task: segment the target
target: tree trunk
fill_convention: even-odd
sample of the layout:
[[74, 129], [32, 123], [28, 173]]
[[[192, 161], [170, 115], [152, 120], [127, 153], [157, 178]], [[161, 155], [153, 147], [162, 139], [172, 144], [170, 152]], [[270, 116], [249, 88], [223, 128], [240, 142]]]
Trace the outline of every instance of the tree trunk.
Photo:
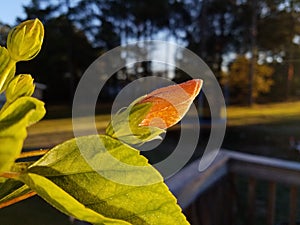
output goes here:
[[257, 29], [257, 12], [256, 14], [257, 8], [257, 0], [253, 0], [252, 3], [252, 18], [251, 37], [251, 60], [249, 74], [249, 95], [248, 102], [249, 106], [252, 106], [255, 100], [254, 99], [254, 88], [255, 72], [255, 68], [257, 61], [257, 47], [256, 43]]

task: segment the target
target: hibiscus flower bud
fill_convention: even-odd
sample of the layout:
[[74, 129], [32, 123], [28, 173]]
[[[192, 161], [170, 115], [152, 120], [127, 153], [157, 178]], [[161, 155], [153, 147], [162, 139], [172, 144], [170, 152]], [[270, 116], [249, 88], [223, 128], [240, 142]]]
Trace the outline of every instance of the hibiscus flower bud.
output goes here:
[[142, 144], [148, 141], [160, 138], [160, 134], [165, 133], [165, 129], [172, 126], [181, 120], [188, 110], [196, 96], [199, 94], [202, 84], [202, 80], [198, 79], [194, 79], [187, 82], [157, 89], [152, 92], [151, 93], [140, 98], [131, 103], [129, 107], [120, 111], [113, 116], [111, 121], [106, 130], [106, 134], [114, 138], [116, 138], [129, 144]]
[[28, 74], [22, 74], [17, 76], [10, 82], [6, 91], [6, 96], [7, 102], [12, 102], [16, 100], [17, 98], [25, 96], [30, 96], [33, 94], [35, 87], [35, 86], [33, 83], [33, 78]]
[[35, 19], [33, 20], [28, 20], [22, 23], [15, 27], [9, 32], [7, 40], [7, 48], [10, 55], [13, 60], [18, 61], [25, 61], [30, 60], [36, 56], [40, 52], [43, 41], [44, 35], [44, 29], [43, 25], [39, 19]]
[[152, 107], [144, 118], [139, 125], [142, 126], [146, 126], [157, 127], [163, 129], [169, 128], [179, 122], [187, 112], [196, 96], [198, 95], [202, 86], [202, 80], [198, 79], [194, 79], [189, 81], [176, 85], [165, 87], [155, 90], [146, 96], [136, 104], [152, 103]]

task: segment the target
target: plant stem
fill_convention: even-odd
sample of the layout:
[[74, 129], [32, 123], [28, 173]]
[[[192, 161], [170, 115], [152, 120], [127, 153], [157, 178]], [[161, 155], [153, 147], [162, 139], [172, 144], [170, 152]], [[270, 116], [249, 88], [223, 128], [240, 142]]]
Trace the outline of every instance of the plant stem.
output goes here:
[[8, 201], [1, 203], [0, 204], [0, 209], [16, 203], [31, 197], [37, 194], [35, 193], [37, 192], [31, 191], [30, 192], [18, 197], [12, 199]]
[[50, 150], [48, 149], [40, 149], [42, 150], [38, 150], [26, 152], [22, 152], [18, 157], [18, 159], [25, 158], [27, 158], [37, 156], [41, 156], [45, 154]]
[[13, 178], [11, 179], [18, 177], [20, 174], [16, 172], [4, 172], [0, 174], [0, 177], [9, 178]]

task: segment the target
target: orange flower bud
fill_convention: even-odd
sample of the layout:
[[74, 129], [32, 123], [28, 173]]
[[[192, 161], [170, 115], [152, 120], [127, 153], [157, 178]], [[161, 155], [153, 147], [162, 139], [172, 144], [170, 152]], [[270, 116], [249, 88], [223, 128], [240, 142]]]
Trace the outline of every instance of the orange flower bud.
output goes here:
[[189, 109], [192, 103], [195, 98], [199, 93], [202, 86], [203, 81], [199, 79], [195, 79], [176, 85], [165, 87], [155, 90], [146, 96], [136, 104], [148, 103], [152, 103], [152, 107], [145, 117], [139, 125], [142, 126], [146, 126], [157, 127], [163, 129], [170, 127], [179, 122]]

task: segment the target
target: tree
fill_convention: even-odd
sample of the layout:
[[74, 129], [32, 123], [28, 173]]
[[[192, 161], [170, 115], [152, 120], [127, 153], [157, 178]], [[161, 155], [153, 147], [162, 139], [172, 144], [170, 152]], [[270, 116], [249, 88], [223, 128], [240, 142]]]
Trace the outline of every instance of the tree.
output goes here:
[[258, 42], [259, 48], [266, 52], [267, 52], [266, 56], [274, 61], [281, 57], [282, 65], [287, 69], [283, 74], [285, 77], [285, 82], [286, 86], [285, 89], [285, 93], [286, 99], [288, 99], [296, 85], [297, 84], [295, 76], [296, 60], [295, 61], [296, 52], [299, 51], [299, 45], [294, 43], [294, 38], [300, 35], [300, 20], [298, 19], [300, 15], [300, 0], [275, 1], [261, 1], [264, 2], [264, 13], [259, 21], [258, 26]]
[[0, 22], [0, 45], [3, 46], [6, 44], [6, 38], [10, 29], [10, 26], [7, 25]]
[[[85, 36], [87, 42], [98, 55], [117, 46], [133, 41], [146, 40], [159, 38], [167, 41], [171, 39], [187, 47], [199, 55], [210, 67], [220, 80], [223, 67], [228, 64], [227, 56], [233, 53], [242, 55], [252, 52], [253, 62], [251, 68], [254, 68], [258, 61], [264, 63], [270, 63], [270, 58], [274, 61], [278, 61], [279, 65], [286, 67], [286, 95], [296, 88], [295, 76], [297, 68], [295, 58], [298, 46], [293, 41], [295, 36], [300, 34], [299, 16], [300, 0], [255, 0], [256, 4], [249, 0], [201, 0], [180, 1], [168, 0], [143, 1], [131, 0], [127, 1], [115, 0], [108, 1], [102, 0], [80, 0], [76, 1], [62, 0], [51, 2], [44, 0], [32, 0], [31, 4], [25, 8], [29, 18], [38, 17], [44, 22], [60, 18], [65, 18], [64, 24], [72, 29], [66, 33], [80, 33]], [[121, 81], [124, 85], [137, 77], [151, 75], [151, 62], [137, 64], [132, 68], [124, 68], [121, 76], [116, 76], [111, 83], [117, 83]], [[125, 60], [137, 56], [129, 52], [121, 57]], [[252, 96], [251, 92], [252, 82], [248, 82], [248, 95]], [[248, 80], [252, 80], [252, 73], [250, 68]], [[178, 73], [176, 79], [182, 74]], [[63, 49], [69, 51], [69, 55], [72, 50]], [[71, 58], [76, 57], [73, 53]], [[135, 71], [143, 71], [138, 73]]]
[[[225, 84], [226, 82], [229, 87], [231, 99], [232, 103], [245, 103], [247, 98], [248, 94], [249, 79], [248, 78], [250, 66], [251, 61], [244, 56], [245, 55], [240, 55], [233, 61], [229, 68], [228, 72], [223, 74], [222, 83]], [[274, 72], [273, 68], [265, 64], [259, 64], [257, 63], [254, 68], [253, 91], [253, 97], [256, 101], [260, 95], [270, 92], [271, 87], [274, 83], [272, 76]]]
[[[142, 1], [132, 0], [126, 1], [114, 0], [110, 1], [96, 0], [81, 0], [75, 8], [74, 6], [74, 13], [78, 16], [74, 17], [75, 21], [87, 34], [92, 40], [93, 46], [102, 47], [108, 50], [121, 44], [125, 45], [133, 41], [142, 41], [146, 40], [157, 39], [157, 34], [159, 33], [164, 35], [163, 39], [167, 41], [170, 36], [176, 37], [182, 35], [179, 31], [186, 27], [189, 16], [187, 11], [184, 7], [184, 2], [164, 0], [162, 1]], [[124, 68], [122, 72], [121, 80], [117, 77], [110, 80], [117, 85], [120, 83], [125, 84], [139, 77], [143, 76], [154, 75], [151, 71], [152, 66], [151, 62], [145, 62], [141, 63], [137, 63], [131, 68]], [[137, 54], [126, 51], [123, 57], [125, 61], [131, 58], [137, 61]], [[145, 48], [142, 45], [141, 53], [142, 55]], [[108, 46], [101, 40], [107, 40]]]
[[33, 0], [30, 5], [24, 7], [28, 19], [34, 18], [38, 16], [43, 22], [45, 29], [45, 37], [43, 47], [39, 56], [31, 62], [20, 63], [18, 67], [18, 71], [21, 72], [28, 69], [32, 74], [36, 74], [36, 81], [44, 83], [47, 85], [45, 97], [48, 102], [61, 102], [72, 101], [75, 88], [78, 81], [85, 70], [97, 57], [99, 50], [92, 47], [84, 32], [76, 27], [74, 25], [67, 15], [68, 11], [62, 11], [61, 9], [63, 5], [58, 6], [54, 5], [42, 5], [42, 1]]
[[[244, 34], [246, 38], [245, 32], [247, 25], [249, 25], [248, 17], [243, 14], [246, 14], [248, 8], [242, 4], [234, 1], [226, 0], [228, 1], [214, 0], [204, 0], [202, 1], [193, 1], [185, 6], [189, 8], [192, 24], [188, 25], [185, 30], [188, 44], [187, 47], [196, 52], [212, 69], [215, 73], [217, 77], [220, 77], [222, 64], [223, 64], [224, 57], [228, 52], [237, 51], [242, 51], [241, 46], [245, 47], [245, 43]], [[245, 20], [243, 18], [244, 15]]]

